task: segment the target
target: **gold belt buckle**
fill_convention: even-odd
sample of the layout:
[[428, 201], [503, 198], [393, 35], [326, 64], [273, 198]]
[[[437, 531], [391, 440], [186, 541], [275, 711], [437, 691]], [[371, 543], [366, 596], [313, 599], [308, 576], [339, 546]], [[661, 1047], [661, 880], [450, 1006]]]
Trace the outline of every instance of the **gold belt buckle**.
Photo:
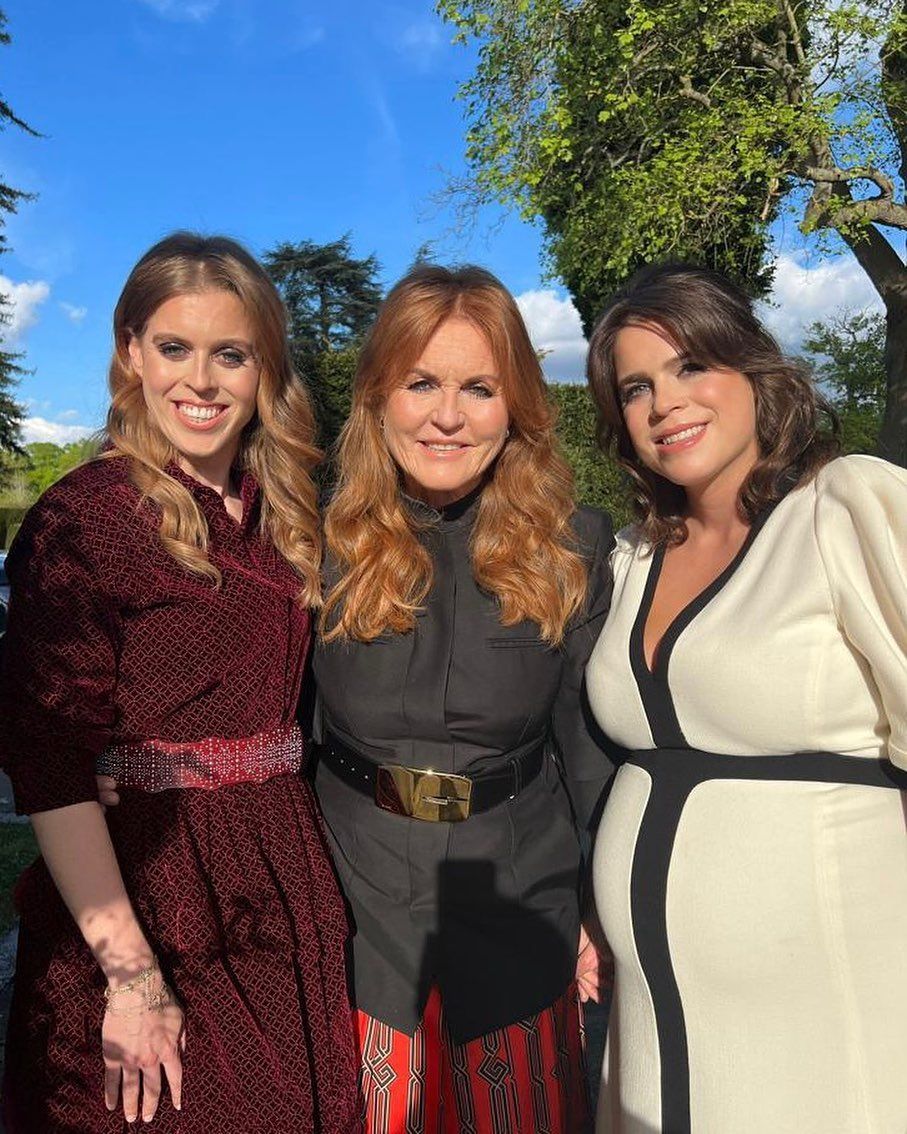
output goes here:
[[416, 769], [394, 764], [379, 765], [377, 774], [375, 799], [378, 806], [393, 813], [431, 822], [458, 822], [469, 818], [472, 781], [463, 776]]

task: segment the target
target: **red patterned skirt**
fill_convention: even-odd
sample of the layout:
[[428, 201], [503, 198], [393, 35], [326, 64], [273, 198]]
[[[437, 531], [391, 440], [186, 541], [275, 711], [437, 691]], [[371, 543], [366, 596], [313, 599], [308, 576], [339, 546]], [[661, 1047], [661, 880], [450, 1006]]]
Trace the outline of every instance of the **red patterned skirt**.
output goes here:
[[575, 985], [545, 1011], [462, 1044], [454, 1043], [445, 1025], [439, 990], [431, 990], [422, 1021], [412, 1037], [359, 1011], [358, 1020], [362, 1064], [361, 1079], [367, 1134], [583, 1134], [590, 1129], [591, 1117], [585, 1066], [581, 1017]]
[[[175, 1112], [165, 1091], [151, 1129], [160, 1134], [353, 1134], [361, 1131], [357, 1054], [345, 972], [346, 917], [310, 788], [295, 774], [213, 790], [121, 791], [121, 803], [107, 815], [125, 884], [138, 916], [186, 1013], [183, 1110]], [[7, 1039], [2, 1114], [6, 1134], [121, 1134], [126, 1129], [122, 1109], [110, 1114], [104, 1106], [101, 1031], [104, 979], [40, 860], [23, 875], [17, 895], [21, 916], [16, 978]]]

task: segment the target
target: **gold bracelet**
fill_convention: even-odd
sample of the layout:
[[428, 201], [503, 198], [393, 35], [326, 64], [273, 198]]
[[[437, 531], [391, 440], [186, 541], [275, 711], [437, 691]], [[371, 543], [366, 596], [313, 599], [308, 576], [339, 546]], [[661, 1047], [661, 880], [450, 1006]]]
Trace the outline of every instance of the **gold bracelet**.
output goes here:
[[[140, 1014], [144, 1011], [161, 1011], [172, 1002], [171, 991], [162, 977], [159, 986], [155, 989], [150, 988], [156, 975], [160, 975], [157, 959], [153, 957], [151, 965], [141, 971], [128, 981], [116, 988], [107, 987], [104, 989], [105, 1011], [112, 1015], [131, 1016]], [[116, 1009], [113, 1005], [114, 998], [122, 994], [135, 992], [140, 993], [142, 1001], [139, 1006], [128, 1009]]]

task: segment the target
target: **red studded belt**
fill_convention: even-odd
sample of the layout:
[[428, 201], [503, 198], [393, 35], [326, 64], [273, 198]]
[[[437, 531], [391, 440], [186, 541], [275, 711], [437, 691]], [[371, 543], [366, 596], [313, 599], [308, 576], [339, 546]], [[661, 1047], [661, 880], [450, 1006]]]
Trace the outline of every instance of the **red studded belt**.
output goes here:
[[275, 776], [298, 771], [302, 765], [305, 751], [304, 737], [295, 722], [239, 739], [212, 737], [197, 741], [181, 743], [152, 740], [116, 744], [109, 747], [97, 758], [96, 774], [114, 776], [119, 787], [132, 787], [151, 792], [182, 788], [212, 789], [247, 782], [260, 783]]

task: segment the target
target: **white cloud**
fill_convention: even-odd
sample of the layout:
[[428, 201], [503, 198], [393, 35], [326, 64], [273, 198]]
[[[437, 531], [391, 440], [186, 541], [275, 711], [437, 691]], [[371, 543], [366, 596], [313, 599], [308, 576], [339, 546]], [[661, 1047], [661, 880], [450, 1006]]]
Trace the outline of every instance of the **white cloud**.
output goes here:
[[[87, 426], [50, 421], [40, 416], [26, 417], [22, 422], [23, 438], [26, 443], [41, 442], [49, 442], [59, 445], [63, 445], [86, 438], [96, 431], [92, 427]], [[60, 417], [69, 417], [76, 411], [67, 411]]]
[[15, 343], [32, 326], [38, 321], [38, 308], [50, 295], [50, 285], [44, 281], [30, 281], [22, 283], [15, 283], [5, 276], [0, 275], [0, 294], [6, 299], [7, 303], [3, 310], [9, 321], [0, 327], [0, 337], [8, 344]]
[[526, 291], [515, 298], [526, 324], [534, 347], [538, 350], [548, 352], [543, 360], [543, 367], [548, 380], [579, 382], [584, 381], [584, 369], [587, 346], [578, 312], [569, 298], [560, 298], [552, 288]]
[[394, 114], [382, 88], [376, 84], [371, 84], [370, 99], [375, 114], [381, 125], [383, 136], [382, 140], [385, 145], [393, 147], [397, 151], [400, 147], [400, 134]]
[[212, 15], [219, 5], [220, 0], [140, 0], [148, 7], [165, 19], [180, 22], [203, 23]]
[[87, 314], [88, 310], [86, 306], [77, 306], [61, 300], [59, 306], [71, 321], [76, 324], [81, 323]]
[[404, 27], [396, 37], [395, 44], [397, 51], [408, 58], [411, 63], [420, 71], [427, 72], [432, 68], [437, 57], [447, 46], [448, 38], [443, 31], [439, 20], [420, 20]]
[[[757, 303], [757, 312], [786, 352], [799, 353], [807, 328], [814, 322], [827, 320], [843, 310], [882, 310], [881, 301], [865, 273], [851, 255], [844, 255], [830, 259], [809, 261], [804, 253], [782, 253], [778, 258], [770, 303]], [[586, 345], [579, 314], [569, 297], [561, 298], [554, 289], [535, 289], [519, 294], [516, 299], [536, 349], [545, 352], [543, 366], [547, 380], [584, 382]]]
[[799, 352], [807, 328], [814, 322], [826, 320], [843, 310], [882, 309], [881, 300], [862, 268], [850, 254], [811, 263], [794, 254], [783, 254], [778, 258], [771, 297], [773, 305], [757, 304], [758, 313], [786, 351], [793, 353]]
[[408, 25], [402, 32], [400, 38], [400, 47], [409, 50], [422, 50], [433, 51], [444, 45], [445, 41], [439, 25], [433, 21], [421, 21]]

